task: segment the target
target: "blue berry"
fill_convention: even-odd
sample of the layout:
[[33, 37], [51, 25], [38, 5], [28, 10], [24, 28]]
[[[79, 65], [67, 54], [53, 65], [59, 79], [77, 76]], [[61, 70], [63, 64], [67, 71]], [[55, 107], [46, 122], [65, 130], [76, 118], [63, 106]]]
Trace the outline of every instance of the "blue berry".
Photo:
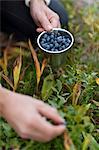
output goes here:
[[69, 43], [66, 42], [65, 44], [66, 48], [69, 46]]
[[45, 50], [47, 46], [47, 45], [45, 42], [43, 45], [42, 43], [42, 46]]
[[53, 43], [54, 43], [54, 39], [51, 39], [50, 42]]
[[41, 41], [46, 42], [46, 39], [44, 38], [41, 39], [43, 40]]
[[47, 50], [50, 50], [50, 46], [48, 44], [46, 47]]
[[44, 34], [44, 38], [47, 38], [49, 36], [46, 34]]
[[60, 46], [59, 49], [60, 52], [62, 50], [62, 46]]
[[59, 46], [59, 45], [56, 41], [55, 43], [55, 48], [58, 48]]
[[48, 43], [50, 41], [50, 37], [48, 36], [46, 40]]
[[62, 42], [66, 43], [64, 42], [66, 42], [66, 38], [64, 37]]
[[60, 37], [57, 37], [57, 41], [58, 43], [62, 42], [63, 38], [62, 40], [62, 36], [58, 36]]
[[53, 48], [53, 44], [50, 44], [50, 48]]
[[66, 48], [64, 44], [62, 47], [62, 51], [63, 50]]
[[61, 36], [61, 35], [58, 31], [57, 36]]
[[54, 51], [54, 48], [52, 48], [51, 51]]
[[42, 45], [46, 42], [43, 41], [41, 41], [41, 45]]
[[68, 37], [67, 39], [67, 42], [70, 43], [71, 43], [71, 41]]
[[50, 36], [50, 38], [54, 39], [54, 34], [53, 32]]

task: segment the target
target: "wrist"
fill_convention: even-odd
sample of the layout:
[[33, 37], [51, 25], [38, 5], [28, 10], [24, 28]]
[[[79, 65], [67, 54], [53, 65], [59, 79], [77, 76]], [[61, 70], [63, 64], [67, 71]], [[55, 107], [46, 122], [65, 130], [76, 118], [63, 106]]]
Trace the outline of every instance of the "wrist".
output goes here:
[[37, 1], [41, 2], [42, 1], [46, 3], [46, 5], [49, 5], [51, 1], [52, 0], [25, 0], [26, 7], [27, 5], [29, 7], [30, 6], [30, 2], [33, 1]]
[[39, 2], [39, 3], [43, 1], [44, 3], [44, 0], [25, 0], [25, 3], [27, 7], [29, 7], [31, 2], [36, 3], [34, 2]]

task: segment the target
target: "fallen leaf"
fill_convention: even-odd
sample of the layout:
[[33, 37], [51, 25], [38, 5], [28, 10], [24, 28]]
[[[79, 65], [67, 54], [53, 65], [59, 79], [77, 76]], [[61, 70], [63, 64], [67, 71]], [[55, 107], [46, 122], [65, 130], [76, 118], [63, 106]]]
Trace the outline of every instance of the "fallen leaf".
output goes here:
[[22, 62], [21, 49], [20, 51], [20, 55], [16, 60], [14, 66], [13, 72], [14, 84], [14, 92], [17, 88], [20, 77], [20, 74], [21, 70]]
[[92, 33], [88, 33], [89, 36], [92, 40], [94, 36]]
[[70, 137], [69, 136], [67, 129], [66, 129], [64, 133], [64, 144], [65, 150], [76, 150], [74, 145]]
[[94, 100], [91, 101], [94, 103], [98, 108], [99, 106], [99, 102], [98, 102]]
[[29, 63], [23, 70], [20, 76], [20, 80], [22, 80], [25, 74], [25, 73], [29, 66]]
[[18, 47], [29, 49], [29, 47], [27, 43], [25, 42], [24, 42], [20, 41], [22, 42], [17, 42], [13, 44], [13, 46]]
[[3, 62], [4, 64], [3, 65], [4, 69], [3, 67], [4, 71], [4, 74], [7, 76], [8, 71], [7, 73], [8, 60], [8, 53], [11, 47], [12, 39], [13, 35], [12, 33], [9, 37], [9, 38], [6, 48], [2, 51], [4, 51]]
[[40, 68], [40, 64], [38, 60], [37, 55], [32, 45], [30, 39], [29, 41], [29, 46], [33, 57], [36, 69], [37, 81], [37, 87], [39, 85], [41, 74]]
[[12, 82], [6, 75], [2, 74], [3, 79], [8, 83], [13, 90], [14, 90], [14, 87]]
[[79, 97], [81, 93], [81, 83], [76, 83], [73, 89], [73, 95], [72, 104], [76, 105], [78, 101]]
[[41, 72], [41, 76], [47, 64], [47, 59], [45, 58], [42, 63]]
[[8, 60], [8, 54], [7, 50], [4, 50], [3, 56], [4, 57], [0, 59], [0, 65], [3, 70], [4, 73], [7, 77], [7, 72], [8, 74], [7, 70]]
[[96, 82], [98, 86], [99, 84], [99, 78], [96, 78]]

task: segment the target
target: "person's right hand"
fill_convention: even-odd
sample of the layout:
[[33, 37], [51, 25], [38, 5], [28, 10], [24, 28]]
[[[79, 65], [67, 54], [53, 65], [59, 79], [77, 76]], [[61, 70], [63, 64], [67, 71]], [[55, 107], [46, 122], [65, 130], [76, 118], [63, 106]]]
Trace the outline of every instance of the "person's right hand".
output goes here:
[[[32, 139], [38, 141], [46, 142], [49, 141], [57, 136], [58, 136], [63, 133], [65, 129], [65, 125], [63, 125], [61, 124], [65, 122], [64, 121], [60, 116], [57, 111], [57, 110], [46, 104], [41, 101], [34, 99], [31, 97], [15, 93], [11, 92], [7, 90], [3, 89], [3, 102], [2, 109], [3, 107], [2, 114], [2, 115], [15, 130], [21, 138], [28, 139]], [[50, 119], [56, 124], [58, 124], [59, 125], [54, 125], [48, 122], [45, 118], [49, 118]]]
[[37, 32], [41, 32], [45, 30], [48, 31], [52, 30], [54, 28], [59, 28], [61, 27], [60, 23], [60, 19], [57, 13], [56, 13], [47, 6], [46, 5], [44, 2], [44, 0], [30, 0], [30, 13], [34, 21], [38, 27], [37, 30]]

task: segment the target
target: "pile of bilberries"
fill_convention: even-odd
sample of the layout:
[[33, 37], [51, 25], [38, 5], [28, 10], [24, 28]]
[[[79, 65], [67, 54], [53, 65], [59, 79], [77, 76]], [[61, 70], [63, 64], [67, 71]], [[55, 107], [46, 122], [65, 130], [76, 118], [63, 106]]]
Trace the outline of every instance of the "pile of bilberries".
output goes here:
[[42, 36], [40, 40], [41, 47], [49, 51], [60, 51], [66, 49], [71, 43], [71, 38], [69, 34], [68, 33], [66, 34], [61, 34], [63, 33], [56, 31], [58, 32], [54, 31], [52, 32], [47, 32], [44, 34]]

